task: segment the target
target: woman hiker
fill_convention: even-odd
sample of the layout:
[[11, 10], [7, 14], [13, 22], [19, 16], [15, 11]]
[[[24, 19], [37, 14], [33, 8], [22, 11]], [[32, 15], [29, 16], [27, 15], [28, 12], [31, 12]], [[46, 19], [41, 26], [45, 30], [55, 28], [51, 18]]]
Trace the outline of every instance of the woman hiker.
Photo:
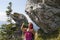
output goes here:
[[24, 40], [34, 40], [34, 33], [35, 33], [33, 28], [33, 24], [31, 23], [28, 24], [28, 27], [25, 28], [24, 26], [24, 22], [21, 27], [21, 29], [24, 33]]

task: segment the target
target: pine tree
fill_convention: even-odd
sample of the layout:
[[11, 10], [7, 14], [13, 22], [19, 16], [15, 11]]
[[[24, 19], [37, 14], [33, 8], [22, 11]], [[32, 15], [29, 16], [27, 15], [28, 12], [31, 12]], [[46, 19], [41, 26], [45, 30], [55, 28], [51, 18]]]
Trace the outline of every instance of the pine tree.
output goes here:
[[12, 18], [10, 17], [12, 12], [12, 4], [13, 3], [9, 2], [9, 6], [7, 7], [8, 11], [7, 9], [6, 14], [8, 18], [7, 20], [8, 24], [2, 24], [0, 30], [1, 28], [0, 32], [0, 36], [1, 36], [0, 40], [15, 40], [14, 34], [14, 30], [15, 32], [16, 28], [13, 28], [13, 26], [16, 27], [15, 24], [12, 23]]

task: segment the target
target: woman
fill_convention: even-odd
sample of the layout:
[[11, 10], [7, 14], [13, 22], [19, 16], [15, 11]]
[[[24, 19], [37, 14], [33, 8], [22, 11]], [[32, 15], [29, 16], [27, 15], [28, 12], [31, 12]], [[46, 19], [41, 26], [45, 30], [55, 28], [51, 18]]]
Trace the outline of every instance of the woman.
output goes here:
[[33, 24], [31, 23], [28, 24], [28, 28], [24, 28], [24, 22], [21, 27], [21, 29], [24, 33], [24, 40], [34, 40], [34, 33]]

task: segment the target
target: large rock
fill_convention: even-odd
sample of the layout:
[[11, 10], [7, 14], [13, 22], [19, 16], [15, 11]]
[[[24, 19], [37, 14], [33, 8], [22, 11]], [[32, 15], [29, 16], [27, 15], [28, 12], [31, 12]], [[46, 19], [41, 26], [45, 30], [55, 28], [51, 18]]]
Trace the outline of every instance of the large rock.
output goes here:
[[54, 31], [58, 28], [60, 27], [60, 0], [27, 0], [26, 8], [25, 11], [36, 24], [41, 27], [41, 30], [42, 28], [44, 32], [47, 33]]
[[22, 36], [22, 32], [21, 29], [20, 29], [23, 22], [28, 22], [27, 18], [22, 14], [16, 13], [12, 14], [9, 16], [16, 22], [16, 26], [18, 30], [16, 30], [14, 34], [16, 38], [20, 39], [18, 40], [23, 40]]
[[28, 22], [27, 18], [22, 14], [16, 13], [12, 14], [11, 13], [11, 17], [16, 23], [17, 24], [21, 26], [22, 23], [24, 22]]

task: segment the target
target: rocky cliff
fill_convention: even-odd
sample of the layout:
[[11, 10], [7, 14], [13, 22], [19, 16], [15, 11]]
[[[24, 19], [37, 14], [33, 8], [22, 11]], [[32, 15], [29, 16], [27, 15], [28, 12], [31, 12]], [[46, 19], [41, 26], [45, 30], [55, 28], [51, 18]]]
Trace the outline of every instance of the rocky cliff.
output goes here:
[[54, 31], [58, 28], [60, 27], [60, 0], [27, 0], [26, 7], [25, 11], [34, 22], [40, 27], [41, 27], [42, 30], [46, 33], [48, 33]]
[[22, 37], [22, 33], [21, 29], [20, 29], [23, 22], [28, 22], [28, 21], [24, 15], [17, 13], [13, 13], [15, 14], [11, 14], [10, 17], [16, 22], [16, 26], [18, 30], [17, 29], [14, 33], [15, 37], [19, 39], [19, 40], [23, 40]]

